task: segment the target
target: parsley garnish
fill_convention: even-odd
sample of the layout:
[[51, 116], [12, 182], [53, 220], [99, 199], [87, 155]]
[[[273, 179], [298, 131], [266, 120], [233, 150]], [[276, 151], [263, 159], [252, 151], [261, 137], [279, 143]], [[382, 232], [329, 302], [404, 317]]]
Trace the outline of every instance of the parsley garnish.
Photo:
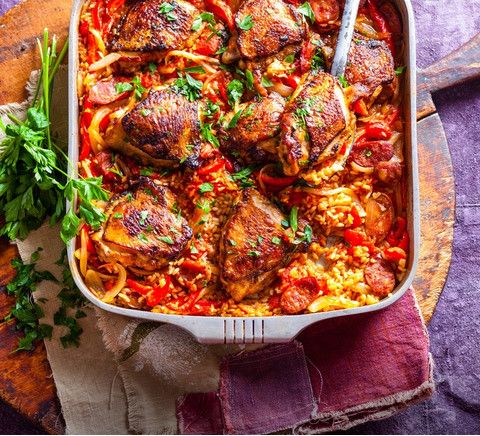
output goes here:
[[253, 173], [254, 169], [250, 167], [246, 167], [238, 172], [231, 175], [232, 180], [239, 182], [242, 188], [253, 186], [254, 182], [250, 179], [250, 175]]
[[203, 12], [195, 19], [191, 27], [191, 30], [196, 31], [200, 29], [202, 22], [207, 22], [213, 25], [217, 23], [216, 22], [213, 14], [209, 12]]
[[244, 88], [243, 82], [237, 79], [234, 79], [228, 84], [227, 89], [228, 103], [233, 107], [241, 98], [243, 96]]
[[305, 17], [309, 19], [312, 23], [315, 22], [315, 16], [310, 4], [307, 0], [306, 2], [301, 5], [298, 9], [298, 12], [304, 16]]
[[155, 63], [151, 62], [150, 62], [148, 67], [151, 74], [155, 73], [157, 70], [157, 65]]
[[272, 237], [271, 241], [273, 241], [271, 242], [277, 245], [280, 245], [281, 244], [281, 240], [280, 238], [275, 236], [276, 237]]
[[139, 240], [140, 240], [145, 243], [148, 243], [149, 241], [149, 240], [143, 233], [139, 233], [137, 236]]
[[172, 245], [174, 244], [174, 242], [170, 236], [160, 236], [158, 239], [167, 244]]
[[117, 93], [117, 94], [121, 94], [125, 92], [130, 91], [133, 89], [133, 85], [131, 83], [127, 82], [120, 82], [115, 84], [115, 89]]
[[201, 129], [201, 134], [202, 138], [213, 145], [217, 148], [221, 145], [220, 144], [217, 137], [213, 134], [212, 127], [212, 123], [205, 123], [207, 124], [202, 124]]
[[143, 93], [147, 92], [146, 91], [146, 88], [142, 86], [140, 77], [138, 76], [137, 76], [133, 78], [131, 82], [133, 84], [134, 88], [134, 94], [137, 100], [140, 100], [142, 97]]
[[231, 239], [229, 239], [229, 242], [231, 246], [237, 246], [237, 242]]
[[207, 201], [207, 200], [197, 201], [196, 207], [201, 210], [205, 213], [209, 213], [211, 210], [210, 202]]
[[185, 73], [185, 77], [180, 76], [174, 83], [173, 87], [172, 87], [174, 91], [182, 95], [186, 96], [189, 101], [193, 101], [197, 100], [201, 98], [202, 92], [203, 82], [195, 79], [187, 73]]
[[285, 57], [284, 61], [288, 63], [293, 63], [295, 59], [295, 57], [294, 53], [291, 54]]
[[246, 85], [249, 90], [253, 90], [254, 82], [254, 78], [253, 73], [249, 70], [248, 69], [245, 71]]
[[251, 29], [253, 27], [254, 23], [250, 14], [248, 15], [247, 15], [238, 23], [238, 27], [242, 30], [247, 31]]
[[338, 79], [341, 84], [343, 88], [345, 88], [349, 87], [349, 84], [345, 77], [342, 75], [338, 77]]
[[398, 76], [404, 73], [406, 69], [406, 66], [400, 66], [395, 69], [395, 74]]
[[264, 87], [269, 87], [273, 86], [273, 83], [265, 76], [263, 76], [261, 80], [261, 85]]
[[298, 228], [298, 208], [297, 206], [293, 206], [290, 212], [289, 223], [290, 226], [293, 231], [296, 232]]
[[153, 169], [149, 168], [144, 168], [140, 169], [140, 175], [145, 176], [149, 176], [153, 174]]
[[140, 212], [140, 217], [139, 224], [143, 226], [144, 225], [147, 218], [149, 214], [149, 212], [148, 210], [144, 210]]
[[311, 243], [312, 239], [312, 229], [310, 225], [306, 224], [303, 231], [304, 231], [304, 236], [305, 240], [309, 243]]
[[159, 10], [160, 13], [166, 16], [167, 20], [167, 21], [171, 22], [176, 20], [177, 19], [176, 15], [171, 12], [175, 9], [175, 5], [172, 4], [167, 2], [165, 2], [160, 5]]
[[151, 110], [146, 108], [142, 108], [140, 112], [142, 116], [146, 117], [147, 116], [151, 114]]
[[199, 193], [204, 194], [202, 193], [212, 192], [214, 188], [212, 184], [207, 182], [203, 183], [199, 186]]
[[254, 257], [258, 257], [260, 256], [260, 252], [256, 250], [251, 250], [246, 253], [250, 256]]
[[118, 219], [124, 218], [122, 217], [124, 216], [123, 213], [119, 212], [115, 212], [113, 215], [113, 218]]
[[193, 67], [188, 67], [183, 69], [184, 72], [194, 73], [199, 74], [203, 74], [205, 73], [205, 69], [201, 66], [191, 66]]
[[237, 126], [238, 121], [242, 115], [244, 109], [240, 109], [240, 110], [236, 112], [228, 124], [227, 129], [231, 129]]

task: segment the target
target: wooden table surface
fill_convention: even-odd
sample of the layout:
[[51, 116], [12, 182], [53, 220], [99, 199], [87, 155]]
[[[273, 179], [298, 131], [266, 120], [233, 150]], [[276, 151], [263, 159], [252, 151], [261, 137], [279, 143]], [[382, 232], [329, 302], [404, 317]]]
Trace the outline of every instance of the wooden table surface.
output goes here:
[[[454, 184], [451, 160], [445, 136], [438, 115], [434, 114], [418, 122], [418, 139], [420, 172], [422, 245], [419, 266], [414, 283], [416, 293], [423, 315], [427, 322], [432, 315], [446, 279], [450, 262], [453, 233], [454, 205]], [[9, 311], [14, 300], [5, 295], [4, 287], [13, 276], [10, 260], [18, 254], [15, 245], [9, 245], [7, 241], [0, 239], [0, 398], [49, 433], [63, 433], [64, 425], [44, 345], [40, 344], [34, 351], [10, 354], [17, 341], [14, 324], [1, 321]], [[67, 33], [71, 0], [45, 0], [40, 3], [36, 0], [25, 0], [0, 18], [0, 105], [16, 101], [22, 101], [25, 97], [24, 85], [32, 70], [39, 67], [38, 54], [35, 49], [36, 37], [40, 36], [44, 27], [48, 27], [51, 33], [55, 33], [63, 40]]]

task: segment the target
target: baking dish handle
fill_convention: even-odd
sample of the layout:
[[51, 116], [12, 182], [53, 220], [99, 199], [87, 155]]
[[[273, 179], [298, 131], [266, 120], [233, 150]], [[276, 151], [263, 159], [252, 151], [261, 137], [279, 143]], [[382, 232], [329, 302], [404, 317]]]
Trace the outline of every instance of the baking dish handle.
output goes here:
[[297, 315], [286, 322], [284, 317], [254, 318], [242, 318], [238, 317], [226, 318], [204, 318], [198, 319], [190, 317], [175, 324], [189, 331], [200, 343], [209, 344], [216, 344], [220, 343], [229, 344], [250, 344], [281, 343], [288, 342], [295, 338], [303, 329], [312, 324], [312, 320], [309, 315]]

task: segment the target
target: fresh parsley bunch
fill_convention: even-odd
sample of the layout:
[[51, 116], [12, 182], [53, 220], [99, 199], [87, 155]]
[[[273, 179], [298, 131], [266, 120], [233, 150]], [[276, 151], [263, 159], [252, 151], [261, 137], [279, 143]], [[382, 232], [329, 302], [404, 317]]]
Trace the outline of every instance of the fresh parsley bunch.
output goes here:
[[[48, 217], [52, 225], [63, 218], [61, 236], [65, 243], [75, 236], [82, 221], [96, 229], [105, 218], [103, 212], [94, 204], [96, 200], [106, 200], [108, 196], [101, 186], [102, 178], [90, 178], [74, 180], [68, 177], [67, 165], [72, 165], [63, 151], [55, 142], [51, 134], [50, 108], [55, 74], [67, 51], [67, 43], [57, 54], [57, 38], [53, 37], [50, 46], [48, 32], [45, 28], [42, 42], [38, 41], [41, 61], [41, 69], [36, 91], [25, 120], [20, 120], [11, 114], [8, 115], [12, 123], [7, 125], [0, 124], [6, 136], [0, 145], [0, 209], [5, 215], [5, 223], [0, 229], [0, 234], [12, 239], [25, 239], [31, 230], [37, 229]], [[81, 203], [77, 214], [73, 207], [65, 214], [66, 200], [73, 202], [76, 192]]]

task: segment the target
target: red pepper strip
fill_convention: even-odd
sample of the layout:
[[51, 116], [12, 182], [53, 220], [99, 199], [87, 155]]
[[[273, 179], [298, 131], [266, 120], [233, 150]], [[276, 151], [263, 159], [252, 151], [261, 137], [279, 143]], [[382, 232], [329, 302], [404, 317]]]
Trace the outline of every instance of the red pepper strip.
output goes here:
[[371, 255], [374, 251], [374, 247], [372, 243], [366, 240], [365, 236], [361, 233], [350, 229], [346, 229], [344, 233], [344, 240], [352, 247], [349, 247], [348, 252], [351, 255], [353, 255], [353, 248], [356, 246], [363, 246], [367, 247]]
[[401, 250], [400, 250], [396, 247], [392, 248], [384, 249], [383, 254], [386, 260], [394, 262], [397, 262], [402, 259], [406, 259], [406, 254], [403, 249]]
[[235, 27], [234, 18], [232, 11], [229, 5], [227, 5], [224, 1], [220, 0], [206, 0], [207, 10], [212, 13], [226, 23], [228, 27], [231, 31], [235, 31]]
[[170, 278], [171, 277], [167, 276], [165, 285], [161, 287], [154, 287], [152, 292], [147, 295], [147, 304], [151, 307], [153, 307], [157, 305], [166, 297], [169, 292], [170, 282]]
[[405, 231], [397, 246], [406, 252], [407, 252], [409, 245], [409, 241], [410, 241], [408, 232], [406, 231]]
[[366, 4], [370, 15], [377, 27], [380, 32], [386, 35], [385, 40], [391, 52], [393, 57], [395, 57], [395, 48], [394, 44], [391, 30], [390, 26], [384, 16], [379, 10], [373, 0], [367, 0]]
[[87, 21], [86, 20], [82, 20], [79, 25], [79, 32], [82, 37], [87, 37], [89, 32], [89, 25]]
[[100, 131], [104, 132], [107, 128], [110, 122], [110, 113], [106, 115], [105, 115], [103, 119], [100, 121], [99, 126]]
[[201, 168], [197, 170], [197, 174], [200, 175], [207, 175], [215, 172], [219, 170], [223, 167], [224, 167], [225, 163], [224, 161], [220, 159], [216, 159], [216, 160], [209, 164], [209, 165], [202, 167]]
[[391, 131], [385, 124], [377, 122], [379, 123], [367, 123], [365, 127], [365, 131], [364, 135], [369, 139], [375, 140], [384, 139], [389, 139], [392, 135]]
[[91, 14], [92, 18], [92, 22], [94, 29], [100, 31], [101, 27], [100, 10], [100, 4], [101, 2], [102, 1], [98, 0], [94, 2], [94, 5]]
[[152, 291], [152, 286], [145, 285], [138, 282], [132, 279], [127, 279], [126, 281], [129, 288], [134, 291], [144, 296], [148, 294], [148, 292]]
[[81, 231], [86, 233], [85, 234], [87, 243], [86, 249], [87, 247], [87, 252], [92, 254], [96, 254], [96, 251], [93, 243], [88, 233], [90, 230], [90, 226], [84, 225], [83, 224]]
[[300, 76], [296, 74], [291, 74], [284, 78], [281, 78], [282, 83], [294, 89], [297, 88], [298, 85], [300, 81]]
[[205, 271], [205, 265], [202, 264], [198, 262], [187, 259], [182, 263], [181, 267], [189, 270], [193, 272], [200, 273]]
[[358, 209], [354, 206], [352, 206], [350, 213], [351, 214], [353, 218], [353, 222], [352, 227], [354, 228], [359, 226], [362, 224], [362, 220], [359, 214]]
[[91, 64], [97, 60], [97, 47], [95, 38], [90, 32], [87, 37], [87, 61], [90, 65]]
[[405, 218], [399, 216], [396, 220], [392, 229], [389, 233], [386, 239], [388, 243], [392, 246], [397, 246], [406, 231], [407, 223]]
[[387, 125], [391, 126], [399, 117], [400, 113], [400, 108], [397, 107], [389, 114], [385, 121]]
[[228, 100], [227, 85], [226, 81], [225, 76], [221, 75], [223, 76], [218, 80], [217, 85], [218, 83], [218, 90], [220, 95], [222, 99], [225, 104], [228, 104]]
[[81, 148], [79, 156], [79, 160], [82, 160], [87, 158], [90, 154], [92, 150], [91, 145], [90, 138], [87, 131], [87, 127], [86, 127], [84, 122], [82, 122], [80, 132], [81, 130]]
[[310, 70], [311, 66], [311, 61], [315, 53], [316, 49], [315, 45], [312, 43], [310, 39], [308, 39], [302, 46], [300, 58], [300, 69], [301, 73], [304, 73]]
[[363, 116], [367, 116], [368, 114], [368, 109], [364, 100], [365, 99], [358, 99], [353, 105], [353, 109], [355, 113], [360, 115]]

